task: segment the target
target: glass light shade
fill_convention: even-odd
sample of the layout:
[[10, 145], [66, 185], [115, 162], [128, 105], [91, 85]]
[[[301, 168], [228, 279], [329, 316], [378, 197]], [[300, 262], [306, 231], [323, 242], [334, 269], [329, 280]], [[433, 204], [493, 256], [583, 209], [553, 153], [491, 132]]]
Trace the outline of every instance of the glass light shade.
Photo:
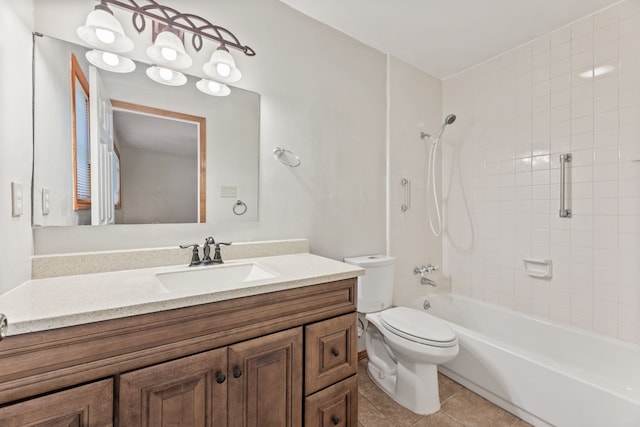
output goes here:
[[208, 95], [217, 96], [226, 96], [230, 94], [231, 90], [227, 85], [217, 82], [209, 80], [203, 79], [196, 83], [196, 87], [202, 92]]
[[126, 36], [122, 26], [116, 18], [110, 12], [100, 9], [95, 9], [88, 15], [84, 26], [78, 27], [76, 31], [78, 36], [86, 43], [92, 47], [102, 50], [114, 52], [127, 52], [132, 50], [134, 46], [133, 41]]
[[136, 67], [135, 63], [130, 59], [110, 52], [106, 52], [94, 49], [86, 53], [86, 59], [93, 65], [107, 71], [119, 73], [128, 73], [134, 71]]
[[147, 54], [152, 61], [156, 64], [174, 69], [184, 69], [190, 67], [193, 63], [192, 59], [186, 52], [183, 43], [176, 34], [169, 30], [166, 30], [159, 33], [156, 38], [154, 44], [147, 49]]
[[203, 70], [207, 76], [214, 80], [225, 83], [233, 83], [239, 81], [241, 78], [241, 72], [236, 66], [235, 61], [231, 55], [225, 47], [221, 46], [212, 54], [210, 61], [203, 66]]
[[186, 77], [183, 73], [164, 67], [156, 66], [152, 66], [146, 69], [146, 73], [148, 77], [157, 82], [165, 85], [172, 86], [180, 86], [184, 85], [187, 81]]

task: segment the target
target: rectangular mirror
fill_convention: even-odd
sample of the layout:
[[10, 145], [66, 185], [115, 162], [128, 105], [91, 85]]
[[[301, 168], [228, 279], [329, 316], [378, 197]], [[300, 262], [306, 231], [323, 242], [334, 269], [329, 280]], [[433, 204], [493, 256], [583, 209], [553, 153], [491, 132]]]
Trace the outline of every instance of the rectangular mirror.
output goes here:
[[[207, 96], [195, 87], [196, 78], [189, 75], [187, 85], [175, 87], [158, 84], [146, 76], [147, 64], [137, 63], [133, 73], [119, 74], [90, 67], [86, 58], [87, 48], [50, 37], [34, 37], [34, 134], [33, 225], [38, 226], [61, 226], [99, 224], [187, 223], [199, 222], [258, 221], [258, 180], [260, 101], [258, 93], [232, 87], [230, 95], [222, 97]], [[112, 119], [113, 127], [102, 127]], [[90, 117], [98, 109], [101, 116]], [[100, 90], [97, 81], [103, 82]]]

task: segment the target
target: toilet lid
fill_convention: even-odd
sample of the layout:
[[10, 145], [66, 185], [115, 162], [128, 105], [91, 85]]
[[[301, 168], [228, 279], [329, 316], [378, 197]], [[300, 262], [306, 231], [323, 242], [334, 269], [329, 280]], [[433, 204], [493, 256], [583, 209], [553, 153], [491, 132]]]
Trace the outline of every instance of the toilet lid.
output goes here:
[[440, 347], [449, 347], [455, 345], [456, 340], [456, 336], [452, 329], [442, 320], [427, 313], [415, 309], [404, 307], [396, 307], [383, 311], [380, 316], [383, 326], [395, 334], [412, 341], [428, 345]]

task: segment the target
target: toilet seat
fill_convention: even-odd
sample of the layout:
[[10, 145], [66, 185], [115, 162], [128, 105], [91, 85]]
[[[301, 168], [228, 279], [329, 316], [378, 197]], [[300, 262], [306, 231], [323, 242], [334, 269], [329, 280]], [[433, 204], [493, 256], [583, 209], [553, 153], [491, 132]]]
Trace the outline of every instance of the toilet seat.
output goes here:
[[427, 313], [415, 309], [404, 307], [396, 307], [385, 310], [379, 314], [382, 325], [389, 331], [401, 337], [417, 343], [437, 347], [452, 347], [457, 345], [457, 341], [456, 336], [452, 329], [443, 321]]

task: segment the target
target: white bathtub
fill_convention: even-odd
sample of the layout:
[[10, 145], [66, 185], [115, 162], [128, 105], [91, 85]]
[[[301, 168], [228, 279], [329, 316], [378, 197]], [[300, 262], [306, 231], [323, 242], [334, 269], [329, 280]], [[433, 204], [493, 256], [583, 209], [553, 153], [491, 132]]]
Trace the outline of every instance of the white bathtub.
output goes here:
[[446, 320], [457, 334], [461, 351], [455, 359], [439, 367], [442, 373], [535, 426], [588, 427], [640, 426], [640, 346], [634, 345], [562, 324], [537, 318], [461, 296], [444, 294], [427, 297], [432, 306], [427, 312]]

